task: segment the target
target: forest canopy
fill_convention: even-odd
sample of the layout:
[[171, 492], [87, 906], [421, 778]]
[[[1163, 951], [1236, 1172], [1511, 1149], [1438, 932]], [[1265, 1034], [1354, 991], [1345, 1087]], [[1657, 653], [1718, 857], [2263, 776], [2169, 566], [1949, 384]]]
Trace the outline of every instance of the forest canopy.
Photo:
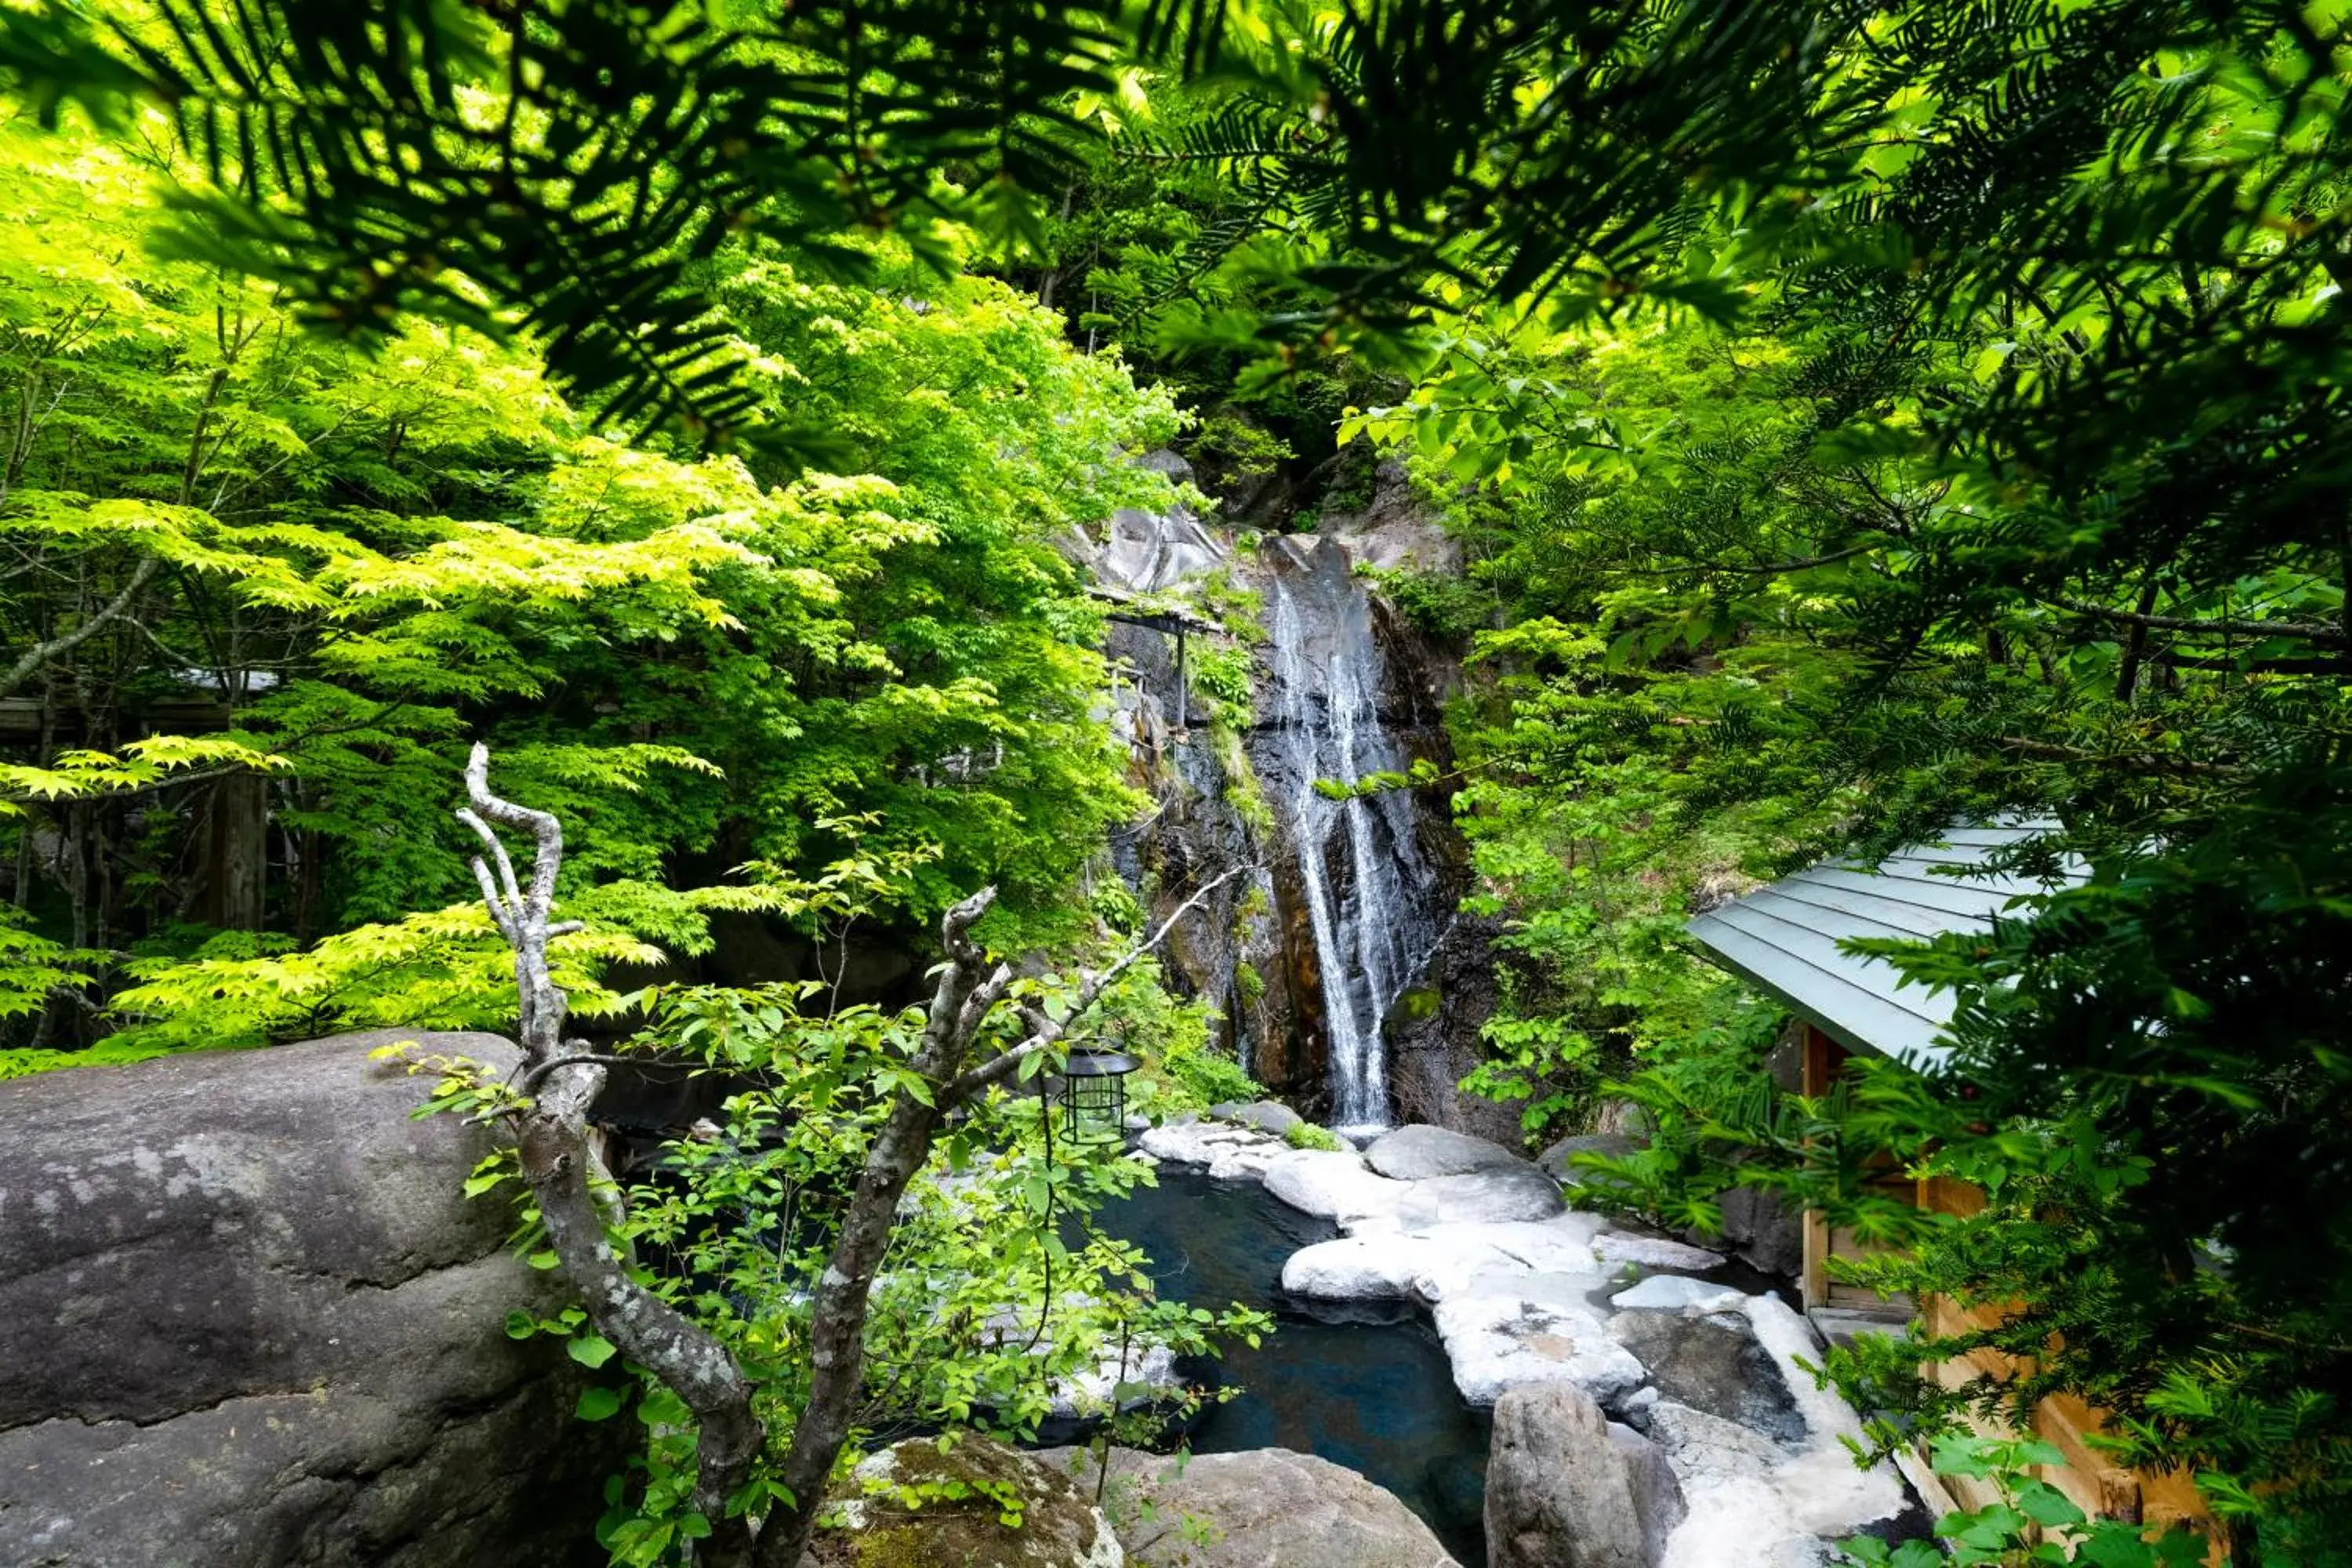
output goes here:
[[411, 958], [444, 939], [470, 889], [446, 812], [465, 737], [489, 723], [517, 775], [575, 822], [574, 868], [613, 922], [580, 959], [643, 955], [626, 938], [698, 947], [699, 921], [663, 884], [694, 888], [749, 861], [806, 870], [861, 849], [891, 866], [902, 909], [921, 919], [990, 876], [1040, 921], [1126, 798], [1116, 757], [1087, 710], [1101, 679], [1093, 612], [1051, 537], [1166, 485], [1116, 460], [1173, 432], [1167, 400], [1136, 391], [1113, 360], [1069, 353], [1044, 317], [995, 282], [943, 279], [878, 243], [876, 289], [806, 282], [780, 261], [736, 269], [716, 292], [776, 391], [856, 444], [871, 471], [764, 480], [743, 458], [634, 447], [594, 431], [548, 383], [535, 357], [457, 328], [419, 323], [368, 352], [304, 329], [274, 287], [195, 264], [148, 261], [154, 147], [43, 132], [8, 129], [7, 368], [16, 411], [1, 533], [11, 553], [10, 733], [34, 754], [8, 767], [21, 910], [45, 918], [9, 939], [26, 969], [9, 1007], [44, 1047], [87, 1042], [91, 1015], [49, 988], [63, 971], [130, 952], [131, 1029], [110, 1041], [282, 1037], [337, 1022], [447, 1023], [499, 1016], [503, 980], [449, 953], [431, 978], [358, 979], [310, 945], [372, 921]]
[[[467, 742], [494, 741], [508, 789], [577, 826], [567, 894], [591, 926], [554, 941], [576, 1006], [614, 1005], [608, 966], [703, 951], [708, 914], [854, 873], [857, 909], [918, 931], [983, 880], [1003, 887], [1002, 944], [1098, 937], [1088, 859], [1136, 804], [1097, 711], [1101, 617], [1055, 539], [1171, 491], [1132, 457], [1173, 439], [1252, 527], [1302, 525], [1381, 455], [1402, 458], [1469, 557], [1465, 579], [1384, 584], [1475, 676], [1453, 714], [1460, 816], [1505, 968], [1476, 1086], [1519, 1105], [1530, 1133], [1571, 1128], [1608, 1084], [1647, 1103], [1657, 1132], [1613, 1173], [1652, 1215], [1708, 1226], [1733, 1186], [1764, 1185], [1893, 1243], [1872, 1284], [2023, 1306], [1994, 1327], [1833, 1357], [1831, 1372], [1888, 1416], [1881, 1441], [2064, 1388], [2116, 1412], [2125, 1458], [2193, 1473], [2242, 1562], [2333, 1563], [2352, 1548], [2352, 1220], [2340, 1191], [2352, 1150], [2352, 425], [2346, 410], [2347, 7], [2216, 0], [1838, 5], [1403, 0], [1099, 7], [243, 5], [0, 10], [5, 406], [5, 794], [14, 866], [0, 942], [10, 1069], [367, 1024], [499, 1023], [514, 1005], [446, 815]], [[1954, 1055], [1934, 1073], [1874, 1068], [1831, 1102], [1771, 1092], [1761, 1062], [1779, 1016], [1696, 960], [1679, 928], [1694, 906], [1836, 851], [1872, 853], [1996, 817], [2048, 826], [1997, 869], [2084, 875], [1979, 933], [1890, 953], [1914, 981], [1955, 993]], [[1885, 1161], [1990, 1194], [1966, 1221], [1891, 1209], [1864, 1177]], [[2011, 1384], [1928, 1388], [1920, 1362], [1995, 1349], [2034, 1364]]]

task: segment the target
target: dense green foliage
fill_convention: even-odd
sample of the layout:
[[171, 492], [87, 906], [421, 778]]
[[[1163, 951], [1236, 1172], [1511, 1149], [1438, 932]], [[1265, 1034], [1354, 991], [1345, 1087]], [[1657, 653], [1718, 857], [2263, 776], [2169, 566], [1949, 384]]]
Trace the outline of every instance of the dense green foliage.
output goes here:
[[1076, 934], [1057, 897], [1126, 803], [1117, 754], [1088, 710], [1102, 682], [1096, 617], [1051, 539], [1165, 487], [1118, 459], [1172, 428], [1165, 402], [1135, 393], [1113, 360], [1071, 353], [1044, 318], [995, 283], [948, 279], [877, 255], [887, 290], [802, 282], [785, 264], [736, 260], [721, 299], [772, 390], [856, 444], [859, 475], [763, 479], [738, 458], [671, 457], [589, 434], [526, 356], [452, 330], [418, 328], [372, 357], [300, 330], [276, 289], [194, 265], [142, 261], [152, 161], [124, 142], [40, 136], [21, 123], [5, 131], [12, 242], [4, 258], [12, 444], [0, 537], [9, 552], [8, 840], [13, 1042], [70, 1048], [128, 1019], [107, 1050], [290, 1037], [342, 1023], [488, 1024], [511, 1007], [446, 815], [464, 740], [488, 733], [537, 798], [565, 813], [597, 931], [565, 940], [582, 962], [703, 950], [700, 917], [674, 895], [749, 862], [784, 873], [827, 863], [855, 843], [896, 879], [891, 918], [922, 920], [979, 880], [1004, 882], [1008, 923]]
[[[2352, 461], [2343, 286], [2352, 268], [2346, 6], [2268, 0], [1586, 4], [1463, 0], [1076, 8], [387, 7], [377, 26], [312, 0], [237, 7], [233, 25], [162, 0], [100, 21], [63, 5], [0, 11], [0, 77], [42, 113], [115, 127], [9, 163], [23, 224], [0, 255], [16, 437], [2, 502], [12, 688], [38, 689], [5, 779], [16, 853], [0, 1005], [46, 1046], [89, 1039], [109, 1024], [251, 1039], [348, 1020], [461, 1021], [489, 1014], [488, 946], [437, 820], [460, 733], [496, 734], [533, 800], [582, 824], [580, 965], [700, 942], [690, 888], [743, 862], [772, 887], [856, 853], [885, 907], [923, 914], [983, 877], [1021, 893], [1009, 925], [1069, 936], [1087, 921], [1062, 895], [1126, 797], [1091, 710], [1096, 624], [1049, 539], [1159, 485], [1117, 460], [1196, 405], [1202, 470], [1264, 523], [1353, 504], [1375, 451], [1408, 453], [1471, 551], [1475, 593], [1395, 584], [1423, 626], [1469, 643], [1479, 679], [1455, 715], [1465, 830], [1508, 965], [1480, 1085], [1564, 1125], [1613, 1079], [1653, 1109], [1654, 1146], [1618, 1172], [1654, 1211], [1704, 1225], [1727, 1183], [1764, 1183], [1890, 1244], [1872, 1284], [2014, 1308], [1993, 1328], [1834, 1357], [1892, 1442], [2065, 1387], [2112, 1409], [2126, 1458], [2193, 1470], [2242, 1563], [2330, 1563], [2352, 1554]], [[1958, 1002], [1949, 1062], [1927, 1075], [1882, 1067], [1823, 1102], [1772, 1094], [1760, 1068], [1776, 1017], [1698, 962], [1678, 933], [1689, 910], [1831, 850], [1881, 850], [2000, 813], [2052, 825], [2001, 868], [2089, 877], [1990, 931], [1888, 956]], [[288, 840], [264, 893], [231, 897], [237, 792], [264, 778]], [[167, 102], [186, 172], [162, 261], [134, 264], [140, 165], [160, 162]], [[1860, 1176], [1885, 1159], [1985, 1190], [1981, 1213], [1939, 1218], [1873, 1199]], [[2023, 1376], [1941, 1391], [1918, 1363], [1976, 1348], [2022, 1357]], [[540, 380], [542, 363], [577, 405], [714, 450], [609, 441]], [[1118, 343], [1160, 383], [1147, 395], [1076, 341]], [[222, 711], [212, 729], [152, 721], [193, 692]]]
[[709, 305], [704, 265], [733, 238], [751, 236], [839, 279], [872, 277], [872, 239], [887, 235], [946, 259], [960, 223], [1018, 247], [1037, 233], [1040, 195], [1083, 128], [1075, 96], [1116, 91], [1124, 31], [1113, 7], [980, 8], [926, 0], [889, 6], [611, 5], [478, 11], [408, 0], [369, 10], [308, 0], [231, 9], [163, 0], [113, 10], [59, 5], [15, 12], [0, 37], [0, 82], [17, 81], [46, 122], [68, 102], [114, 126], [142, 102], [163, 103], [205, 178], [181, 191], [170, 248], [278, 281], [301, 316], [348, 338], [375, 341], [410, 317], [536, 332], [554, 370], [600, 412], [635, 430], [666, 426], [806, 458], [845, 449], [820, 420], [764, 418], [761, 368]]
[[2104, 1568], [2189, 1568], [2206, 1561], [2206, 1542], [2193, 1531], [2176, 1527], [2152, 1538], [2137, 1521], [2090, 1518], [2063, 1493], [2031, 1471], [2064, 1463], [2059, 1449], [2041, 1441], [1991, 1437], [1950, 1436], [1933, 1446], [1933, 1468], [1937, 1476], [1969, 1478], [1992, 1484], [1999, 1500], [1939, 1521], [1937, 1530], [1950, 1554], [1926, 1541], [1911, 1541], [1894, 1545], [1864, 1536], [1843, 1543], [1847, 1561], [1864, 1568], [1935, 1568], [1948, 1561], [1970, 1568], [2009, 1568], [2011, 1564], [2090, 1563]]
[[[1167, 395], [1137, 391], [1116, 355], [1076, 353], [1045, 310], [952, 260], [972, 236], [933, 225], [926, 260], [896, 238], [866, 239], [858, 282], [816, 274], [756, 239], [697, 266], [765, 417], [816, 420], [857, 466], [845, 474], [602, 435], [551, 387], [538, 347], [457, 325], [406, 321], [372, 343], [312, 331], [287, 283], [150, 248], [173, 164], [161, 121], [112, 133], [0, 122], [11, 222], [0, 257], [11, 447], [0, 500], [8, 688], [0, 809], [9, 900], [0, 910], [0, 1074], [127, 1061], [166, 1050], [259, 1044], [356, 1026], [513, 1027], [515, 966], [476, 894], [453, 808], [466, 748], [488, 737], [520, 794], [562, 815], [567, 840], [552, 964], [573, 1010], [641, 1050], [726, 1074], [738, 1089], [713, 1136], [682, 1139], [630, 1185], [614, 1237], [735, 1360], [775, 1441], [737, 1506], [760, 1515], [809, 1391], [810, 1296], [863, 1162], [893, 1103], [930, 1091], [905, 1066], [925, 1013], [843, 984], [853, 952], [919, 953], [940, 910], [982, 882], [1002, 889], [987, 940], [1077, 953], [1128, 937], [1133, 899], [1072, 900], [1112, 826], [1136, 810], [1121, 750], [1102, 722], [1101, 618], [1060, 546], [1123, 504], [1165, 504], [1168, 483], [1130, 460], [1178, 427]], [[1122, 1355], [1194, 1353], [1264, 1323], [1160, 1301], [1133, 1251], [1088, 1226], [1093, 1205], [1150, 1177], [1116, 1142], [1059, 1141], [1033, 1085], [1048, 1058], [960, 1122], [898, 1217], [871, 1318], [860, 1433], [950, 1424], [1033, 1434], [1056, 1392], [1082, 1416], [1166, 1420], [1171, 1390], [1127, 1385]], [[651, 1369], [612, 1367], [642, 1382], [643, 1458], [616, 1482], [603, 1534], [617, 1563], [672, 1563], [712, 1525], [694, 1510], [695, 1424]], [[1089, 1015], [1089, 1030], [1146, 1061], [1135, 1103], [1158, 1111], [1256, 1091], [1145, 959]], [[591, 1368], [615, 1356], [579, 1309], [509, 1330], [557, 1334]], [[446, 1063], [439, 1108], [493, 1110], [513, 1091]], [[617, 990], [705, 960], [770, 984]], [[592, 1391], [583, 1418], [618, 1415], [627, 1384]], [[501, 1188], [511, 1152], [478, 1173], [476, 1194]]]
[[[1095, 1207], [1153, 1179], [1117, 1137], [1085, 1128], [1074, 1142], [1058, 1106], [1034, 1092], [1034, 1073], [962, 1119], [901, 1204], [866, 1328], [867, 1357], [856, 1428], [881, 1443], [907, 1431], [966, 1426], [1033, 1440], [1048, 1419], [1105, 1421], [1131, 1441], [1181, 1417], [1210, 1394], [1144, 1377], [1153, 1357], [1209, 1355], [1225, 1339], [1256, 1340], [1272, 1323], [1244, 1308], [1215, 1311], [1158, 1297], [1139, 1250], [1092, 1224]], [[810, 1281], [820, 1272], [866, 1151], [910, 1077], [904, 1064], [927, 1023], [923, 1008], [824, 1007], [824, 984], [814, 982], [754, 989], [681, 988], [645, 997], [647, 1020], [628, 1048], [727, 1072], [753, 1086], [726, 1100], [724, 1121], [670, 1144], [617, 1194], [615, 1238], [646, 1264], [659, 1293], [714, 1332], [754, 1386], [754, 1407], [779, 1458], [809, 1393]], [[562, 1337], [572, 1358], [608, 1377], [580, 1398], [585, 1420], [631, 1419], [646, 1428], [643, 1455], [614, 1486], [598, 1533], [617, 1564], [656, 1565], [710, 1527], [692, 1508], [696, 1429], [687, 1406], [648, 1370], [625, 1364], [576, 1308], [547, 1319], [515, 1313], [507, 1331]], [[1120, 1045], [1161, 1063], [1185, 1049], [1146, 1021], [1165, 1011], [1156, 979], [1139, 967], [1103, 1009]], [[484, 1112], [506, 1091], [475, 1063], [404, 1052], [436, 1085], [428, 1110]], [[488, 1157], [468, 1184], [469, 1196], [499, 1193], [515, 1182], [517, 1158], [510, 1148]], [[755, 1517], [768, 1510], [779, 1482], [764, 1461], [745, 1479], [737, 1505]], [[557, 1256], [534, 1239], [533, 1263], [555, 1268]]]
[[[2347, 1161], [2347, 658], [2340, 273], [2347, 157], [2335, 125], [2344, 53], [2336, 16], [2082, 6], [2021, 26], [1959, 6], [1885, 29], [1869, 60], [1911, 79], [1884, 100], [1871, 148], [1760, 255], [1758, 229], [1700, 213], [1668, 251], [1739, 293], [1738, 310], [1592, 325], [1493, 297], [1446, 319], [1412, 395], [1360, 424], [1485, 492], [1464, 510], [1513, 623], [1478, 639], [1496, 677], [1468, 727], [1471, 829], [1492, 901], [1525, 957], [1489, 1081], [1554, 1089], [1532, 1112], [1570, 1111], [1598, 1073], [1632, 1071], [1661, 1129], [1652, 1152], [1620, 1168], [1654, 1208], [1704, 1224], [1726, 1183], [1767, 1183], [1900, 1248], [1863, 1271], [1879, 1288], [2011, 1309], [1996, 1327], [1836, 1358], [1833, 1368], [1901, 1440], [1972, 1404], [2017, 1412], [2062, 1387], [2115, 1410], [2126, 1460], [2193, 1468], [2244, 1561], [2335, 1562], [2347, 1546], [2352, 1240], [2336, 1189]], [[1954, 1058], [1927, 1077], [1886, 1065], [1829, 1103], [1775, 1099], [1760, 1070], [1772, 1021], [1675, 949], [1688, 904], [1843, 847], [1874, 850], [2005, 811], [2052, 822], [2006, 868], [2032, 872], [2079, 856], [2092, 880], [1980, 935], [1893, 955], [1915, 981], [1958, 991]], [[1988, 1208], [1961, 1220], [1874, 1198], [1862, 1177], [1885, 1158], [1987, 1189]], [[1985, 1347], [2021, 1358], [2028, 1375], [1945, 1392], [1919, 1380], [1920, 1363]]]

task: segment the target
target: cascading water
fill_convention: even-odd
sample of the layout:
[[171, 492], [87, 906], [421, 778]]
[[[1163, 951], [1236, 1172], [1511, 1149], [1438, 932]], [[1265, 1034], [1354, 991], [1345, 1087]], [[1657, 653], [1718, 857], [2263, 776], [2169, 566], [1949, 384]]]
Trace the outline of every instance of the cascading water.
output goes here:
[[1401, 992], [1417, 979], [1437, 940], [1433, 878], [1417, 842], [1411, 793], [1398, 789], [1334, 799], [1316, 788], [1319, 780], [1354, 785], [1370, 774], [1406, 771], [1412, 759], [1381, 721], [1384, 673], [1367, 595], [1349, 574], [1344, 552], [1326, 542], [1307, 574], [1276, 575], [1270, 587], [1274, 711], [1260, 718], [1272, 747], [1267, 772], [1297, 865], [1301, 892], [1311, 927], [1328, 1052], [1333, 1121], [1343, 1128], [1383, 1127], [1390, 1118], [1383, 1018]]

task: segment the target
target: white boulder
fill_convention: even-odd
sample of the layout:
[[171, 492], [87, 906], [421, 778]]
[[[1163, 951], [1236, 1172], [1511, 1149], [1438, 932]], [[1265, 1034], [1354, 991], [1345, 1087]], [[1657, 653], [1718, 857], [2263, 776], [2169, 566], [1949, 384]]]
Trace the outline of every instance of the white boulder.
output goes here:
[[1253, 1144], [1240, 1144], [1219, 1153], [1210, 1163], [1206, 1173], [1212, 1179], [1221, 1181], [1262, 1181], [1274, 1163], [1287, 1156], [1292, 1152], [1280, 1142], [1271, 1140]]
[[1391, 1237], [1349, 1237], [1309, 1246], [1291, 1255], [1283, 1267], [1281, 1280], [1284, 1290], [1294, 1296], [1323, 1300], [1398, 1300], [1412, 1296], [1415, 1279], [1427, 1260], [1413, 1239]]
[[1219, 1180], [1255, 1179], [1277, 1158], [1292, 1152], [1284, 1142], [1248, 1127], [1221, 1121], [1188, 1121], [1155, 1127], [1142, 1134], [1139, 1143], [1143, 1153], [1161, 1162], [1207, 1167], [1209, 1175]]
[[1475, 1222], [1541, 1221], [1559, 1215], [1565, 1210], [1558, 1184], [1532, 1166], [1521, 1164], [1413, 1181], [1394, 1208], [1402, 1226], [1410, 1230]]
[[1377, 1175], [1366, 1167], [1360, 1155], [1350, 1151], [1291, 1151], [1286, 1158], [1271, 1163], [1264, 1173], [1267, 1193], [1301, 1212], [1345, 1223], [1375, 1215], [1392, 1215], [1412, 1184]]
[[1704, 1312], [1737, 1311], [1745, 1309], [1746, 1294], [1721, 1285], [1686, 1276], [1660, 1274], [1649, 1277], [1613, 1296], [1610, 1304], [1616, 1309], [1645, 1309], [1675, 1311], [1694, 1310]]
[[1387, 1132], [1371, 1142], [1365, 1151], [1368, 1163], [1376, 1172], [1397, 1179], [1414, 1180], [1465, 1174], [1489, 1169], [1528, 1165], [1521, 1157], [1494, 1142], [1434, 1126], [1411, 1125]]
[[1421, 1234], [1458, 1249], [1482, 1248], [1495, 1255], [1492, 1264], [1481, 1259], [1479, 1267], [1554, 1276], [1588, 1276], [1596, 1282], [1607, 1271], [1592, 1249], [1593, 1223], [1589, 1216], [1569, 1214], [1549, 1220], [1461, 1224]]
[[1506, 1388], [1523, 1384], [1562, 1381], [1574, 1383], [1604, 1403], [1640, 1385], [1646, 1378], [1641, 1363], [1608, 1333], [1601, 1316], [1582, 1299], [1593, 1283], [1590, 1276], [1522, 1276], [1506, 1279], [1489, 1276], [1437, 1303], [1433, 1318], [1453, 1368], [1456, 1388], [1472, 1405], [1491, 1405]]
[[1650, 1435], [1666, 1450], [1689, 1505], [1689, 1515], [1668, 1541], [1664, 1568], [1713, 1568], [1730, 1561], [1780, 1565], [1828, 1562], [1825, 1544], [1901, 1512], [1906, 1501], [1902, 1481], [1889, 1463], [1858, 1470], [1841, 1437], [1860, 1437], [1861, 1421], [1834, 1392], [1819, 1387], [1795, 1359], [1816, 1354], [1819, 1347], [1805, 1320], [1773, 1296], [1752, 1296], [1743, 1305], [1758, 1342], [1780, 1362], [1789, 1391], [1804, 1419], [1805, 1436], [1796, 1443], [1777, 1442], [1746, 1426], [1664, 1399], [1650, 1412]]
[[1285, 1289], [1294, 1295], [1318, 1300], [1416, 1300], [1431, 1305], [1469, 1289], [1507, 1289], [1517, 1277], [1534, 1274], [1587, 1277], [1587, 1288], [1599, 1283], [1606, 1271], [1591, 1248], [1594, 1223], [1586, 1215], [1564, 1215], [1545, 1222], [1469, 1223], [1407, 1232], [1388, 1226], [1356, 1229], [1344, 1238], [1304, 1247], [1286, 1261], [1282, 1277]]

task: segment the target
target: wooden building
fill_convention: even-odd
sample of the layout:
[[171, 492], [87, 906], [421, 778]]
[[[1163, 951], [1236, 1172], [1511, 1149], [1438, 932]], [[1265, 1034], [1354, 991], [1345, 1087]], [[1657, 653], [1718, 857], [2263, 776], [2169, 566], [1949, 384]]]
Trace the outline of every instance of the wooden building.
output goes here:
[[[1926, 938], [1983, 927], [2021, 896], [2050, 891], [2050, 887], [1984, 869], [1993, 851], [2049, 830], [2045, 822], [2013, 821], [1947, 829], [1940, 843], [1904, 850], [1874, 865], [1844, 859], [1823, 862], [1692, 920], [1686, 929], [1714, 960], [1779, 1002], [1792, 1014], [1800, 1091], [1813, 1097], [1828, 1092], [1853, 1056], [1867, 1052], [1926, 1069], [1944, 1059], [1952, 996], [1897, 984], [1898, 972], [1883, 959], [1845, 952], [1841, 943], [1858, 938]], [[2063, 1394], [2045, 1401], [2036, 1409], [2035, 1435], [2053, 1444], [2068, 1462], [2042, 1476], [2091, 1513], [2152, 1523], [2207, 1517], [2194, 1487], [2184, 1476], [2146, 1476], [2123, 1469], [2084, 1440], [2103, 1426], [2099, 1411]], [[1829, 1278], [1829, 1259], [1859, 1252], [1854, 1237], [1807, 1215], [1801, 1285], [1805, 1306], [1825, 1333], [1838, 1334], [1876, 1320], [1899, 1324], [1915, 1315], [1910, 1300], [1885, 1301]], [[1982, 1205], [1977, 1190], [1945, 1178], [1918, 1180], [1890, 1167], [1885, 1184], [1920, 1206], [1965, 1215]], [[1934, 1369], [1948, 1385], [2007, 1370], [1988, 1352]], [[1958, 1305], [1932, 1299], [1918, 1306], [1933, 1331], [1952, 1332], [1963, 1326]], [[1946, 1479], [1940, 1488], [1951, 1501], [1971, 1508], [1995, 1500], [1990, 1489]], [[1934, 1507], [1936, 1481], [1919, 1465], [1906, 1467]], [[2086, 872], [2077, 865], [2063, 879], [2078, 881]]]

